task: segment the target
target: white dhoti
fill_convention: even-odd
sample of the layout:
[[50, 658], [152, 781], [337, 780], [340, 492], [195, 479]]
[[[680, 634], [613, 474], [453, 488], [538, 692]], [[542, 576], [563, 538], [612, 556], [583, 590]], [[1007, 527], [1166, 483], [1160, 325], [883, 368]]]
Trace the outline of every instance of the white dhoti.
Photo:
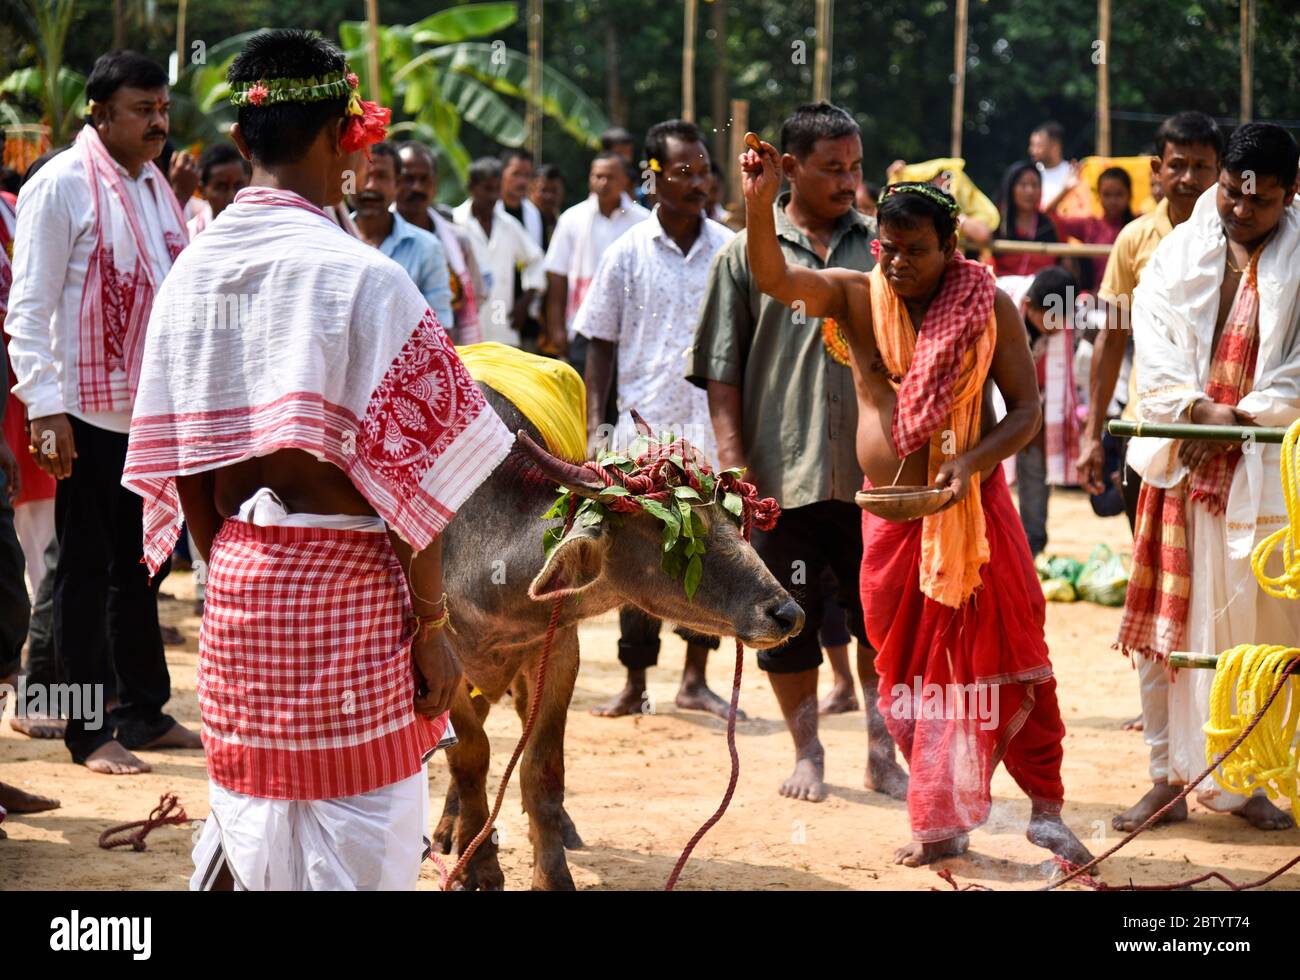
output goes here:
[[414, 890], [421, 864], [430, 851], [427, 768], [418, 774], [361, 795], [329, 800], [289, 801], [248, 796], [209, 782], [210, 813], [193, 852], [195, 871], [190, 882], [191, 890], [211, 890], [224, 864], [230, 871], [236, 890], [265, 891]]

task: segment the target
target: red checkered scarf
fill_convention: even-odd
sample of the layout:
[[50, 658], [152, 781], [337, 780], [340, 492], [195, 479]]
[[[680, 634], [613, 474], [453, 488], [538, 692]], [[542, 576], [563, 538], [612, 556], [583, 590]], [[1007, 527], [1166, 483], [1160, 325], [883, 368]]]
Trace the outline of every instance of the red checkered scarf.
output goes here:
[[994, 303], [996, 284], [987, 266], [956, 254], [947, 268], [939, 291], [928, 308], [918, 334], [912, 361], [898, 389], [892, 428], [895, 450], [901, 460], [926, 444], [932, 435], [946, 424], [951, 412], [954, 393], [965, 355], [987, 327]]
[[16, 224], [16, 216], [12, 206], [5, 196], [0, 195], [0, 324], [3, 324], [7, 309], [7, 304], [12, 282], [12, 259], [13, 237]]
[[[80, 410], [87, 412], [130, 410], [138, 382], [145, 331], [154, 297], [161, 282], [151, 266], [145, 229], [115, 163], [92, 125], [85, 125], [75, 139], [89, 187], [93, 210], [95, 243], [89, 259], [80, 308], [80, 338], [78, 352], [78, 390]], [[163, 223], [162, 232], [169, 256], [168, 267], [189, 241], [185, 220], [173, 193], [161, 172], [151, 161], [144, 166], [152, 171], [153, 182], [142, 182], [141, 192], [155, 194]], [[111, 375], [120, 370], [127, 374], [128, 399], [114, 398]]]
[[[1241, 450], [1237, 448], [1202, 463], [1175, 487], [1164, 489], [1144, 483], [1140, 492], [1135, 532], [1133, 561], [1117, 645], [1126, 653], [1141, 653], [1162, 659], [1181, 646], [1187, 618], [1190, 589], [1190, 558], [1187, 548], [1187, 510], [1189, 486], [1191, 502], [1203, 504], [1214, 513], [1223, 513]], [[1206, 395], [1217, 403], [1234, 406], [1252, 390], [1259, 344], [1257, 266], [1261, 248], [1254, 254], [1234, 300], [1210, 366]]]

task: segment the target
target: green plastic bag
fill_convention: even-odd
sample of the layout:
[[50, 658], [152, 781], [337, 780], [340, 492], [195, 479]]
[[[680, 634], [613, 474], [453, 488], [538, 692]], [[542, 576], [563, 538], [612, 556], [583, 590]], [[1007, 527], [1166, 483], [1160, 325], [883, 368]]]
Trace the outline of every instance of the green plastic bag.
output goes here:
[[1072, 602], [1077, 601], [1078, 596], [1075, 588], [1071, 582], [1064, 578], [1052, 577], [1040, 582], [1045, 600], [1056, 602]]
[[1129, 579], [1129, 572], [1121, 556], [1114, 553], [1105, 544], [1097, 544], [1079, 575], [1076, 583], [1079, 598], [1104, 606], [1123, 607]]
[[1076, 559], [1068, 557], [1052, 557], [1047, 564], [1050, 578], [1062, 578], [1073, 585], [1077, 583], [1078, 578], [1084, 567], [1084, 563]]

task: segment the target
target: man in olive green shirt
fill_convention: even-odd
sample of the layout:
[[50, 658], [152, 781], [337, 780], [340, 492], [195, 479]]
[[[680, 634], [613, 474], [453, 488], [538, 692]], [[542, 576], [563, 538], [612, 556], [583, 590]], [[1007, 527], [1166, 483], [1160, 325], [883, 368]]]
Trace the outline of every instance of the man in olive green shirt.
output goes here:
[[[817, 675], [822, 656], [817, 634], [824, 616], [823, 572], [832, 572], [838, 601], [858, 642], [859, 677], [868, 714], [867, 786], [904, 800], [908, 783], [878, 711], [873, 652], [867, 644], [858, 587], [862, 555], [861, 514], [853, 498], [864, 482], [854, 446], [858, 410], [846, 346], [834, 328], [761, 294], [751, 279], [743, 231], [720, 250], [713, 264], [687, 377], [706, 390], [722, 468], [741, 466], [762, 495], [775, 497], [784, 510], [773, 532], [754, 532], [753, 544], [772, 573], [803, 605], [807, 619], [802, 633], [779, 650], [758, 652], [759, 667], [767, 671], [796, 747], [796, 770], [780, 789], [783, 796], [817, 802], [825, 798], [823, 749], [818, 737]], [[791, 189], [776, 204], [777, 234], [787, 261], [812, 268], [836, 266], [867, 271], [874, 265], [869, 246], [875, 235], [874, 223], [853, 209], [855, 190], [861, 179], [862, 146], [858, 126], [847, 112], [827, 103], [800, 106], [781, 126], [782, 165]]]

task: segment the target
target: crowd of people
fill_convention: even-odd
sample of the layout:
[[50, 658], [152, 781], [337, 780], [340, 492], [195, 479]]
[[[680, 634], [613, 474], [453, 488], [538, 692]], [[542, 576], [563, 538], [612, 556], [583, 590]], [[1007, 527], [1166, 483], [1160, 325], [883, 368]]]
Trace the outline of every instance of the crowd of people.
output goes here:
[[[451, 739], [445, 713], [461, 674], [446, 646], [439, 531], [508, 451], [512, 439], [466, 375], [452, 348], [490, 341], [566, 361], [585, 379], [588, 457], [635, 442], [634, 411], [658, 429], [684, 436], [718, 470], [734, 467], [783, 510], [775, 528], [752, 535], [757, 555], [806, 611], [801, 634], [759, 656], [791, 734], [795, 765], [780, 794], [813, 803], [826, 797], [818, 715], [859, 710], [852, 661], [867, 719], [866, 787], [907, 801], [914, 838], [895, 857], [911, 866], [961, 852], [989, 812], [991, 772], [1002, 762], [1032, 802], [1028, 839], [1077, 864], [1089, 855], [1062, 820], [1062, 724], [1033, 557], [1046, 549], [1050, 487], [1083, 486], [1099, 514], [1126, 512], [1134, 535], [1134, 566], [1117, 645], [1137, 663], [1152, 790], [1114, 821], [1119, 830], [1141, 825], [1203, 768], [1209, 673], [1171, 682], [1169, 653], [1294, 640], [1300, 611], [1255, 589], [1248, 563], [1253, 542], [1285, 520], [1274, 447], [1247, 454], [1221, 443], [1110, 439], [1109, 418], [1284, 426], [1300, 417], [1300, 218], [1295, 140], [1277, 125], [1243, 124], [1226, 139], [1210, 117], [1181, 111], [1158, 126], [1149, 156], [1151, 201], [1136, 201], [1132, 169], [1105, 164], [1089, 188], [1097, 214], [1063, 213], [1082, 180], [1059, 123], [1037, 126], [991, 202], [954, 159], [894, 164], [881, 185], [864, 180], [860, 128], [849, 111], [826, 103], [799, 106], [781, 124], [778, 145], [755, 141], [740, 160], [744, 211], [723, 211], [724, 175], [693, 122], [659, 121], [637, 146], [626, 129], [606, 131], [579, 203], [562, 210], [572, 179], [517, 148], [469, 163], [464, 202], [442, 205], [436, 148], [383, 140], [384, 111], [362, 100], [340, 53], [314, 35], [278, 30], [253, 37], [229, 70], [238, 124], [197, 158], [169, 151], [166, 71], [131, 51], [101, 56], [87, 80], [88, 121], [73, 143], [44, 155], [0, 201], [0, 291], [11, 383], [0, 464], [0, 682], [25, 670], [28, 684], [99, 685], [108, 695], [104, 724], [21, 711], [11, 724], [30, 737], [62, 737], [73, 761], [104, 775], [148, 772], [138, 750], [207, 747], [213, 815], [196, 850], [195, 885], [411, 887], [418, 869], [404, 835], [427, 835], [426, 753]], [[156, 603], [173, 559], [192, 563], [204, 626], [199, 688], [205, 740], [164, 712], [172, 691]], [[596, 713], [610, 718], [645, 710], [663, 624], [630, 606], [620, 611], [618, 653], [628, 680]], [[909, 524], [862, 514], [855, 493], [892, 484], [951, 489], [947, 508]], [[687, 649], [676, 705], [725, 716], [728, 704], [706, 685], [706, 660], [720, 638], [679, 629]], [[314, 878], [300, 867], [361, 800], [375, 834]], [[259, 297], [258, 336], [177, 328], [213, 315], [203, 297]], [[1261, 792], [1244, 799], [1206, 783], [1199, 800], [1268, 831], [1291, 823]], [[992, 717], [922, 709], [921, 690], [990, 690]], [[368, 691], [367, 715], [340, 737], [323, 716], [345, 689]], [[987, 249], [994, 240], [1110, 246], [1108, 258]], [[0, 783], [0, 813], [44, 810], [58, 803]], [[263, 645], [304, 654], [294, 670], [270, 677], [255, 654]], [[284, 615], [285, 569], [315, 569], [299, 608]], [[353, 419], [364, 446], [344, 446], [332, 435], [338, 419]], [[422, 683], [414, 704], [401, 670], [409, 648]], [[338, 621], [360, 593], [368, 597], [364, 623]], [[246, 703], [253, 677], [278, 712]], [[829, 657], [834, 685], [819, 702], [819, 667]], [[234, 837], [258, 841], [252, 853], [229, 854]], [[312, 638], [322, 629], [340, 640], [322, 652]]]

